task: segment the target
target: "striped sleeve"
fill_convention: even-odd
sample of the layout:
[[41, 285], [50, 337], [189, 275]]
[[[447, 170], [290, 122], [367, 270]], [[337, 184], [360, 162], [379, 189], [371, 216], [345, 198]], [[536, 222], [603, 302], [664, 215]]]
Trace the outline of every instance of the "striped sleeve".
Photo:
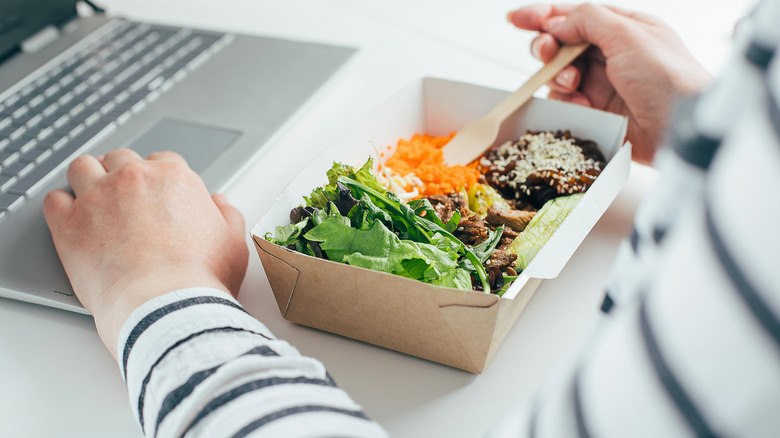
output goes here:
[[386, 435], [334, 381], [319, 361], [302, 355], [285, 341], [279, 340], [261, 323], [246, 312], [235, 299], [221, 291], [204, 288], [191, 288], [170, 293], [146, 303], [131, 314], [121, 330], [117, 352], [120, 370], [127, 384], [131, 408], [147, 437], [336, 436], [381, 437]]
[[[747, 52], [734, 60], [744, 66], [732, 66], [732, 75], [698, 102], [710, 115], [719, 113], [717, 105], [738, 109], [739, 113], [723, 124], [716, 151], [701, 168], [705, 173], [692, 175], [688, 182], [695, 190], [684, 192], [656, 194], [642, 211], [632, 237], [627, 240], [629, 260], [615, 265], [625, 281], [611, 283], [630, 286], [618, 296], [587, 345], [559, 373], [550, 376], [531, 405], [517, 408], [492, 430], [490, 436], [549, 438], [554, 437], [780, 437], [780, 270], [777, 263], [780, 234], [777, 217], [780, 204], [780, 61], [768, 41], [780, 41], [776, 18], [780, 17], [780, 0], [769, 0], [760, 4], [756, 14], [769, 22], [772, 38], [762, 38], [762, 28], [756, 27], [747, 41]], [[656, 224], [664, 225], [662, 239], [652, 239]], [[694, 121], [675, 119], [676, 124]], [[681, 177], [674, 184], [686, 183]]]
[[[654, 279], [633, 303], [625, 303], [604, 320], [582, 353], [575, 356], [561, 373], [550, 376], [533, 403], [511, 413], [491, 431], [491, 436], [548, 438], [569, 437], [776, 437], [780, 428], [780, 300], [780, 275], [774, 255], [780, 245], [780, 235], [773, 212], [780, 201], [780, 136], [768, 144], [760, 127], [753, 123], [738, 150], [732, 142], [719, 158], [706, 195], [682, 211], [653, 269]], [[770, 189], [742, 197], [746, 201], [736, 213], [730, 200], [742, 191], [740, 187], [727, 187], [733, 179], [773, 169], [764, 180]], [[751, 163], [752, 152], [760, 152], [764, 159], [761, 164]]]

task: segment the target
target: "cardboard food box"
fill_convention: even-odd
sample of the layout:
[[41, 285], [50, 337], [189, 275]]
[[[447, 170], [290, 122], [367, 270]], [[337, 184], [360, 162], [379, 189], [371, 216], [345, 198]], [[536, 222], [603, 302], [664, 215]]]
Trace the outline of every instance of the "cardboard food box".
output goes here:
[[474, 85], [426, 77], [405, 87], [322, 154], [288, 185], [252, 230], [252, 236], [281, 313], [287, 320], [476, 373], [481, 373], [543, 280], [556, 277], [585, 237], [617, 195], [628, 176], [631, 153], [629, 144], [623, 145], [626, 128], [625, 117], [556, 101], [533, 99], [503, 124], [496, 144], [518, 138], [528, 130], [570, 130], [572, 135], [597, 142], [608, 161], [607, 166], [576, 207], [503, 296], [434, 286], [418, 281], [308, 256], [270, 243], [263, 238], [277, 226], [289, 224], [289, 210], [303, 203], [303, 196], [327, 182], [326, 172], [334, 161], [360, 166], [372, 155], [377, 162], [378, 152], [416, 133], [447, 135], [484, 114], [505, 96], [506, 92]]

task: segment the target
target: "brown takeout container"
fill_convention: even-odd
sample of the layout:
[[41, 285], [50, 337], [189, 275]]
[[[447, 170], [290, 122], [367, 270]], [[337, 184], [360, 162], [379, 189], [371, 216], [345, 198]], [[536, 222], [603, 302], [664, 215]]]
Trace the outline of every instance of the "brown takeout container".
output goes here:
[[415, 133], [447, 135], [484, 114], [505, 96], [506, 92], [475, 85], [426, 77], [410, 84], [397, 93], [316, 159], [287, 186], [252, 230], [252, 237], [282, 316], [289, 321], [384, 347], [475, 373], [481, 373], [543, 280], [556, 277], [620, 190], [628, 177], [631, 153], [629, 144], [623, 144], [626, 130], [626, 119], [613, 114], [551, 100], [533, 99], [503, 124], [496, 144], [516, 139], [528, 130], [569, 130], [574, 136], [597, 141], [608, 162], [601, 175], [537, 255], [503, 296], [439, 287], [401, 277], [312, 257], [270, 243], [263, 237], [277, 226], [289, 223], [289, 211], [316, 187], [327, 183], [326, 173], [334, 161], [360, 166], [371, 156], [378, 160], [377, 148], [386, 151], [401, 138], [409, 138]]

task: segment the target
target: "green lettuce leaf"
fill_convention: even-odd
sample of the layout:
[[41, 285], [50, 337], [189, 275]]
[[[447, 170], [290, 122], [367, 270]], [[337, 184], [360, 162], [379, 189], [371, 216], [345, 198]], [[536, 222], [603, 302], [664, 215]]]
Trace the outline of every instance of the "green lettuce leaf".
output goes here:
[[330, 217], [306, 233], [304, 237], [308, 240], [319, 242], [319, 246], [327, 255], [328, 259], [369, 269], [385, 272], [434, 284], [466, 290], [471, 290], [471, 282], [469, 274], [457, 267], [457, 253], [440, 249], [435, 245], [401, 240], [377, 218], [368, 229], [357, 229], [334, 217]]
[[281, 226], [276, 226], [274, 236], [267, 232], [265, 239], [272, 243], [283, 246], [294, 244], [298, 241], [304, 228], [309, 224], [309, 218], [305, 218], [299, 222]]
[[373, 203], [368, 195], [364, 194], [360, 198], [357, 205], [350, 211], [348, 216], [350, 219], [353, 227], [359, 229], [365, 229], [370, 228], [374, 221], [378, 219], [386, 226], [392, 226], [392, 220], [388, 214]]
[[[441, 221], [433, 214], [431, 220], [418, 216], [413, 208], [402, 202], [391, 192], [387, 191], [383, 188], [379, 190], [364, 185], [348, 177], [342, 176], [337, 180], [361, 196], [368, 195], [374, 204], [388, 213], [392, 220], [392, 229], [400, 239], [423, 243], [431, 243], [434, 235], [439, 234], [451, 240], [458, 248], [458, 252], [471, 262], [472, 271], [479, 280], [485, 293], [490, 293], [490, 285], [484, 268], [476, 255], [465, 245], [441, 225]], [[464, 268], [468, 264], [462, 264]]]
[[331, 202], [336, 202], [339, 197], [339, 190], [337, 186], [337, 181], [340, 176], [346, 176], [368, 187], [378, 190], [384, 190], [382, 185], [378, 181], [372, 171], [373, 167], [373, 159], [369, 158], [360, 169], [355, 170], [352, 166], [336, 162], [335, 161], [331, 169], [327, 171], [328, 184], [314, 189], [308, 197], [304, 196], [306, 205], [318, 208], [323, 209]]

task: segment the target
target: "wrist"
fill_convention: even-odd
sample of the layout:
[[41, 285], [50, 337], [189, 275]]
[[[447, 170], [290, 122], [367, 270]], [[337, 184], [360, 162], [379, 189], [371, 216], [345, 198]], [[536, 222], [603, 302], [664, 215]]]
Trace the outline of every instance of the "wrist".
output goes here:
[[195, 287], [206, 287], [222, 291], [229, 297], [230, 293], [226, 286], [214, 276], [195, 273], [184, 275], [180, 272], [172, 272], [161, 275], [149, 275], [115, 283], [106, 289], [94, 303], [91, 309], [99, 336], [106, 347], [115, 359], [117, 358], [116, 347], [120, 330], [130, 315], [142, 305], [154, 299], [175, 291]]

